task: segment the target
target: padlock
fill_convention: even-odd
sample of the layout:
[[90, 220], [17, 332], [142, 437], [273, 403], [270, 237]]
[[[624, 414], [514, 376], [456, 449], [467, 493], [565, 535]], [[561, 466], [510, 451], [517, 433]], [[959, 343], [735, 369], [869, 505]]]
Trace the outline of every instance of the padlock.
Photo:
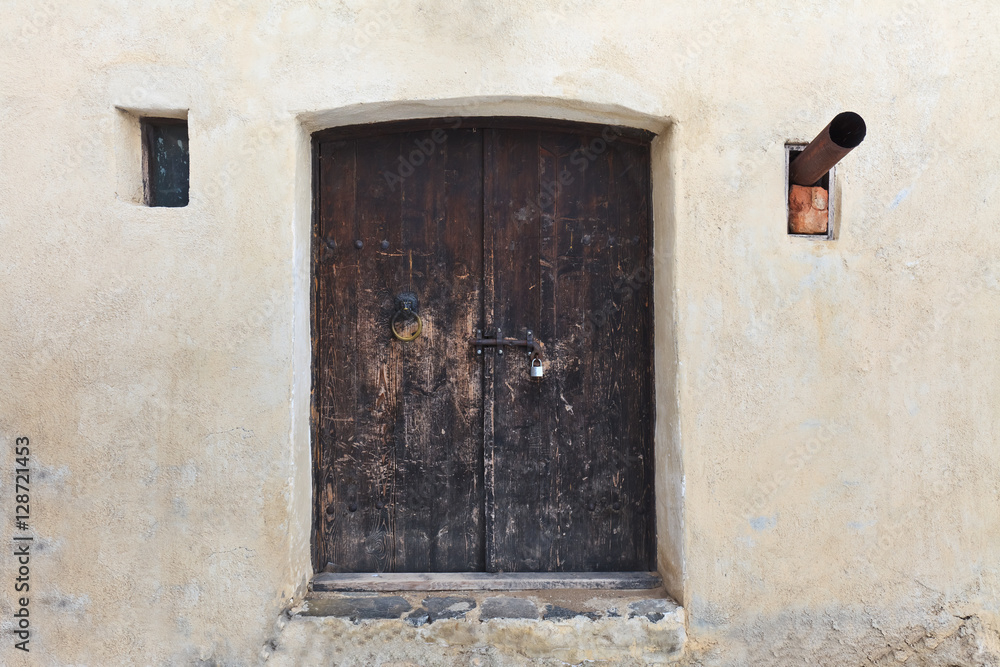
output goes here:
[[537, 356], [532, 359], [530, 367], [530, 377], [535, 378], [539, 378], [543, 377], [544, 371], [541, 360]]

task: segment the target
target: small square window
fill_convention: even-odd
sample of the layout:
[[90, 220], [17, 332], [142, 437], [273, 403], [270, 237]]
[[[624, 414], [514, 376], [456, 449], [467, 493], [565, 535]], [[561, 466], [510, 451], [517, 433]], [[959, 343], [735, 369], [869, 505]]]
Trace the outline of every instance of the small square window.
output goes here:
[[187, 120], [164, 118], [142, 118], [141, 123], [143, 150], [143, 178], [145, 203], [152, 207], [182, 207], [187, 205], [189, 200], [189, 150]]

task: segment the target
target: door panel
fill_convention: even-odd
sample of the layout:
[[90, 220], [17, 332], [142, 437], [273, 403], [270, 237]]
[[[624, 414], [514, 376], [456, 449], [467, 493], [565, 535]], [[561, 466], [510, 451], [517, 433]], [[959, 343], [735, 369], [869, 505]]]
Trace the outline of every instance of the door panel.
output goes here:
[[[482, 512], [483, 507], [481, 367], [468, 341], [471, 328], [480, 320], [482, 309], [482, 134], [471, 130], [449, 131], [447, 138], [402, 185], [402, 256], [396, 259], [404, 274], [398, 282], [419, 295], [424, 331], [413, 343], [392, 342], [403, 357], [403, 422], [397, 435], [396, 512], [397, 551], [400, 562], [394, 571], [480, 571], [484, 568]], [[430, 132], [401, 134], [400, 154], [408, 154], [418, 143], [426, 147]]]
[[[652, 569], [655, 555], [652, 484], [653, 397], [649, 137], [624, 137], [603, 127], [474, 119], [464, 122], [393, 126], [380, 135], [370, 127], [316, 139], [316, 223], [314, 229], [314, 567], [343, 571], [616, 571]], [[506, 338], [524, 338], [528, 328], [543, 345], [544, 378], [530, 380], [524, 348], [476, 351], [469, 341], [478, 328], [493, 337], [498, 327]], [[415, 291], [424, 332], [411, 343], [393, 339], [389, 324], [396, 310], [396, 294]]]
[[651, 299], [648, 146], [600, 139], [602, 135], [539, 131], [497, 131], [487, 137], [488, 172], [495, 175], [486, 192], [488, 230], [492, 223], [496, 240], [494, 321], [502, 324], [504, 336], [523, 337], [527, 327], [544, 343], [545, 377], [539, 382], [528, 377], [526, 355], [519, 352], [493, 357], [494, 425], [494, 560], [487, 562], [489, 569], [503, 571], [618, 571], [647, 569], [653, 566], [654, 547], [652, 492], [652, 318]]
[[[532, 393], [540, 387], [527, 381], [528, 356], [517, 348], [508, 348], [501, 354], [488, 350], [484, 362], [491, 367], [490, 384], [484, 388], [492, 397], [493, 439], [488, 442], [486, 468], [491, 475], [488, 484], [493, 506], [488, 506], [487, 566], [490, 571], [515, 571], [509, 564], [516, 553], [540, 563], [540, 553], [547, 536], [539, 523], [523, 520], [543, 498], [537, 493], [546, 482], [542, 477], [548, 452], [541, 449], [536, 430], [541, 409]], [[527, 329], [535, 327], [540, 313], [538, 236], [539, 218], [537, 211], [526, 205], [527, 197], [538, 191], [538, 149], [519, 131], [485, 130], [487, 164], [485, 196], [486, 233], [492, 237], [492, 251], [485, 261], [494, 283], [486, 305], [487, 320], [493, 336], [499, 328], [503, 337], [525, 338]]]
[[[410, 133], [318, 143], [318, 234], [314, 240], [315, 266], [316, 450], [314, 567], [320, 571], [329, 564], [338, 571], [474, 571], [483, 570], [481, 370], [467, 341], [469, 328], [482, 317], [482, 143], [479, 131], [462, 130]], [[424, 331], [414, 342], [394, 340], [389, 324], [396, 310], [396, 295], [407, 290], [417, 293]]]

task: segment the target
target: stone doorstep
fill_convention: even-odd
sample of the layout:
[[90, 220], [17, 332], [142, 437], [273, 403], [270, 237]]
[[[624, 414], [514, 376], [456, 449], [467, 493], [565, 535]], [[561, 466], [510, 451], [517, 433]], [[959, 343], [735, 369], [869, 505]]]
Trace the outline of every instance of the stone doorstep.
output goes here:
[[292, 610], [293, 615], [309, 617], [335, 617], [355, 622], [370, 620], [403, 620], [414, 628], [441, 620], [463, 620], [473, 622], [484, 622], [496, 619], [521, 619], [543, 621], [564, 621], [579, 618], [592, 620], [623, 618], [642, 618], [652, 623], [684, 623], [683, 609], [661, 590], [605, 591], [564, 589], [560, 590], [495, 592], [445, 591], [420, 591], [391, 593], [359, 592], [311, 592], [300, 607]]
[[299, 607], [291, 609], [291, 617], [276, 640], [269, 664], [275, 667], [336, 664], [394, 664], [405, 657], [405, 664], [454, 666], [458, 660], [487, 667], [592, 663], [665, 665], [682, 659], [686, 638], [684, 610], [661, 590], [610, 591], [573, 589], [522, 591], [311, 592]]

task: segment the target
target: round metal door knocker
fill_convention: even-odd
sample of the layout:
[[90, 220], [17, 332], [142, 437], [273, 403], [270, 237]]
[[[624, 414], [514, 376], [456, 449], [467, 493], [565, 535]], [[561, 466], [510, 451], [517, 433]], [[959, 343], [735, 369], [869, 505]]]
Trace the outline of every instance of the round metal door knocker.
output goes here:
[[[422, 329], [422, 320], [417, 312], [419, 307], [418, 298], [414, 292], [405, 292], [397, 295], [396, 300], [397, 309], [391, 321], [391, 328], [393, 336], [398, 340], [405, 342], [413, 341], [421, 335]], [[405, 320], [411, 316], [415, 321], [415, 328], [408, 332], [400, 331], [406, 324]]]

